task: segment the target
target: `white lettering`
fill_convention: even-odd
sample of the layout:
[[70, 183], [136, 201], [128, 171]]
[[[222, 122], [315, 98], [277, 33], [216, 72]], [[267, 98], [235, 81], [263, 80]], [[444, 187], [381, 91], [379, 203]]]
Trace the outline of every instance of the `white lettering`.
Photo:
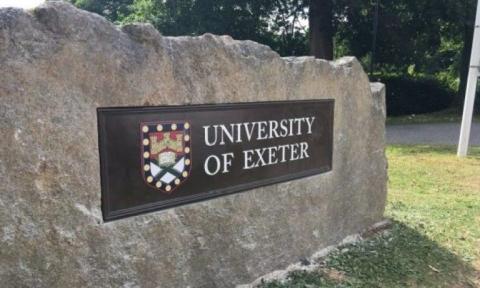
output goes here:
[[243, 168], [244, 170], [249, 169], [255, 168], [254, 164], [252, 162], [252, 158], [254, 151], [252, 150], [245, 150], [244, 152], [243, 150], [244, 158], [244, 163]]
[[270, 120], [269, 123], [269, 139], [273, 139], [274, 138], [273, 134], [275, 134], [275, 138], [279, 138], [279, 135], [277, 130], [278, 128], [278, 121]]
[[[225, 134], [231, 143], [233, 143], [234, 142], [233, 129], [230, 131], [223, 125], [221, 125], [221, 142], [218, 144], [223, 145], [225, 144], [224, 139]], [[231, 128], [235, 127], [233, 126], [235, 125], [231, 124]]]
[[309, 117], [305, 118], [308, 126], [308, 130], [307, 134], [312, 134], [312, 126], [315, 119], [315, 117], [313, 116], [311, 117]]
[[266, 128], [268, 124], [266, 121], [261, 121], [263, 122], [256, 122], [258, 128], [257, 129], [258, 135], [257, 140], [261, 140], [268, 139], [268, 133], [264, 133], [266, 132]]
[[287, 123], [288, 121], [286, 119], [282, 119], [280, 122], [280, 126], [282, 130], [281, 137], [286, 137], [288, 134], [288, 130]]
[[204, 129], [205, 143], [208, 146], [212, 146], [216, 144], [217, 140], [217, 131], [218, 125], [213, 125], [214, 130], [215, 132], [215, 136], [214, 140], [210, 142], [209, 139], [209, 130], [211, 126], [203, 126]]
[[[250, 141], [252, 137], [253, 133], [255, 127], [254, 127], [253, 123], [243, 123], [243, 127], [244, 126], [248, 142], [249, 141]], [[251, 125], [251, 128], [249, 129], [248, 125]]]
[[[215, 175], [220, 171], [221, 167], [220, 158], [214, 155], [211, 155], [207, 157], [204, 163], [204, 170], [207, 175], [211, 176]], [[211, 159], [214, 159], [215, 163], [214, 162], [215, 168], [213, 172], [209, 169], [209, 164]]]
[[298, 153], [299, 144], [297, 143], [290, 145], [290, 161], [297, 160], [299, 159], [299, 157], [297, 153]]
[[309, 158], [309, 156], [307, 152], [308, 148], [308, 143], [306, 142], [301, 142], [300, 145], [300, 159]]
[[223, 169], [222, 173], [226, 173], [229, 172], [228, 167], [230, 167], [232, 164], [232, 159], [234, 158], [234, 154], [230, 152], [231, 153], [228, 153], [222, 154], [223, 160]]

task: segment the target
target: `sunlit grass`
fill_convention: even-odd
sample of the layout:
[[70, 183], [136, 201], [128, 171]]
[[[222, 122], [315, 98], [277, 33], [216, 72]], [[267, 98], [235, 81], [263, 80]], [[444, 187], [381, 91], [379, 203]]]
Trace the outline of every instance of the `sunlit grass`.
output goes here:
[[390, 162], [389, 177], [389, 202], [387, 208], [387, 215], [418, 230], [459, 256], [465, 261], [480, 260], [480, 148], [472, 148], [470, 157], [463, 159], [457, 158], [453, 147], [442, 147], [432, 148], [428, 146], [394, 146], [387, 149]]
[[265, 283], [262, 287], [447, 287], [480, 287], [480, 147], [471, 149], [471, 156], [465, 159], [456, 158], [454, 147], [406, 146], [392, 146], [387, 149], [387, 155], [389, 162], [389, 192], [386, 216], [394, 221], [392, 228], [360, 243], [341, 247], [326, 257], [318, 271], [308, 273], [299, 271], [291, 274], [286, 283], [277, 282]]

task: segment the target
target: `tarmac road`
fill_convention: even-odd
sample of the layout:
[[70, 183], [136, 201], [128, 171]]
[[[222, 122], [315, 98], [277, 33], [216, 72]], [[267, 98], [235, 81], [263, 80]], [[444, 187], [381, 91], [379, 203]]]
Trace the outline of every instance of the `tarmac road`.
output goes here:
[[[457, 145], [460, 131], [460, 123], [431, 123], [429, 124], [419, 124], [397, 125], [388, 125], [386, 129], [386, 138], [388, 144], [436, 144]], [[480, 123], [472, 123], [472, 126], [470, 138], [470, 145], [475, 146], [480, 146]]]

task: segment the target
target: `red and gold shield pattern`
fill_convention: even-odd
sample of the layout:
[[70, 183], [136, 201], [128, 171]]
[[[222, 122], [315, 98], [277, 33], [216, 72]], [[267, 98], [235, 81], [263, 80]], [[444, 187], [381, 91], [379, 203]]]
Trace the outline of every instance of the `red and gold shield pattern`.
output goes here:
[[191, 152], [190, 123], [186, 121], [176, 121], [174, 122], [157, 122], [141, 123], [141, 152], [142, 174], [146, 183], [150, 186], [165, 193], [171, 193], [177, 188], [189, 177], [191, 165]]

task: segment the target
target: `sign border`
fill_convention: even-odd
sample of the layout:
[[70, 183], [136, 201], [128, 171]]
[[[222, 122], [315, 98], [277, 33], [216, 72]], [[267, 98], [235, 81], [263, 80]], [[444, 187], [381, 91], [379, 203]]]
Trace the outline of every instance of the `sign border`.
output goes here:
[[[144, 106], [97, 107], [98, 143], [100, 166], [101, 202], [103, 221], [108, 222], [131, 216], [133, 216], [197, 202], [211, 199], [261, 187], [311, 176], [326, 172], [331, 171], [333, 167], [334, 135], [334, 119], [335, 99], [308, 99], [304, 100], [294, 100], [251, 102], [225, 103], [207, 104], [178, 105]], [[218, 110], [227, 110], [243, 108], [258, 108], [259, 106], [276, 105], [286, 105], [294, 103], [310, 103], [314, 102], [325, 102], [331, 105], [331, 115], [327, 115], [331, 119], [332, 133], [331, 144], [330, 165], [325, 165], [316, 169], [312, 169], [286, 175], [276, 177], [265, 180], [260, 180], [228, 187], [213, 190], [207, 193], [198, 194], [167, 200], [160, 202], [149, 203], [115, 211], [111, 211], [109, 204], [107, 173], [107, 162], [106, 140], [100, 136], [105, 134], [105, 126], [106, 114], [122, 114], [133, 109], [137, 113], [165, 112]]]

